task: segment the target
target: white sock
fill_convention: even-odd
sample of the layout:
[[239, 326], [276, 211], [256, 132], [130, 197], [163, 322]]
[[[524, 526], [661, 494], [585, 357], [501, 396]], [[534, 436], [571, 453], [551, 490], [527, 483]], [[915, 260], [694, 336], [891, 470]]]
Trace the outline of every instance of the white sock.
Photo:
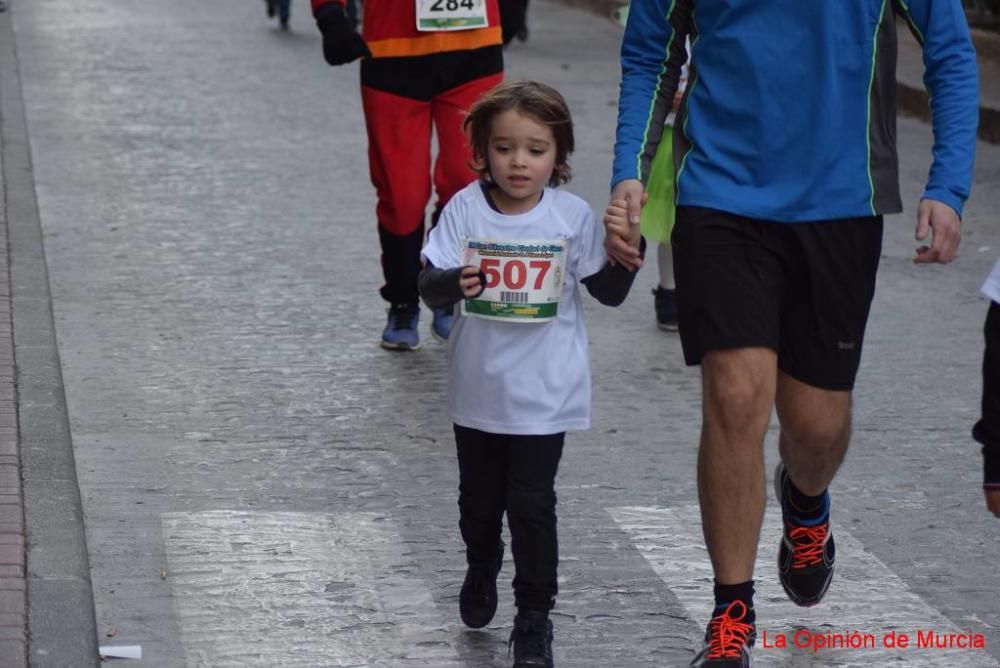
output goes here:
[[659, 276], [659, 287], [671, 290], [675, 288], [673, 269], [672, 249], [670, 243], [658, 244], [657, 251], [657, 260]]

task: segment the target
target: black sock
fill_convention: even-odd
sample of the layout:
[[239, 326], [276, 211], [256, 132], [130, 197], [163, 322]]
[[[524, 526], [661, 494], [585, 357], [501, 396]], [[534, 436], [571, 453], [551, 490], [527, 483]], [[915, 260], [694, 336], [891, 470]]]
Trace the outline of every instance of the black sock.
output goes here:
[[735, 601], [740, 600], [746, 607], [746, 615], [741, 621], [748, 624], [755, 624], [755, 613], [753, 605], [754, 587], [754, 581], [750, 580], [742, 583], [727, 585], [716, 582], [714, 586], [715, 608], [712, 617], [720, 615]]
[[798, 489], [793, 482], [789, 479], [788, 499], [792, 513], [797, 519], [808, 522], [812, 520], [821, 520], [827, 515], [829, 510], [827, 502], [827, 495], [825, 489], [819, 496], [810, 496], [805, 494]]

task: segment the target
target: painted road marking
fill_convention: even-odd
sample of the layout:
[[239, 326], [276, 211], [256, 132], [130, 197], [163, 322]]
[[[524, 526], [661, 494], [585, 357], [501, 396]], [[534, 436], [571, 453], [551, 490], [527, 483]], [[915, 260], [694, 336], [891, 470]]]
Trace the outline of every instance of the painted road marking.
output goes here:
[[325, 666], [458, 667], [451, 633], [439, 619], [431, 593], [421, 579], [413, 576], [414, 564], [401, 554], [401, 535], [392, 519], [375, 513], [320, 514], [316, 513], [209, 511], [193, 513], [170, 513], [162, 515], [162, 527], [178, 619], [188, 666]]
[[[837, 548], [837, 568], [832, 586], [820, 606], [808, 609], [796, 607], [786, 598], [776, 575], [777, 544], [781, 531], [780, 511], [772, 505], [766, 514], [756, 566], [758, 645], [753, 658], [757, 668], [809, 665], [838, 666], [906, 666], [910, 668], [992, 668], [999, 665], [985, 650], [941, 649], [935, 648], [915, 649], [918, 631], [933, 631], [936, 636], [967, 635], [911, 591], [905, 583], [839, 525], [833, 525]], [[633, 543], [686, 609], [691, 619], [698, 625], [705, 624], [711, 614], [713, 577], [701, 530], [700, 515], [698, 507], [676, 508], [623, 507], [607, 509], [616, 523], [630, 535]], [[840, 649], [820, 651], [815, 659], [803, 664], [803, 660], [812, 657], [812, 650], [773, 648], [777, 635], [784, 634], [791, 646], [799, 628], [816, 633], [841, 635], [855, 631], [872, 634], [876, 640], [876, 649]], [[904, 650], [884, 647], [884, 635], [893, 631], [908, 633], [912, 646]], [[761, 633], [766, 630], [772, 649], [762, 648]]]

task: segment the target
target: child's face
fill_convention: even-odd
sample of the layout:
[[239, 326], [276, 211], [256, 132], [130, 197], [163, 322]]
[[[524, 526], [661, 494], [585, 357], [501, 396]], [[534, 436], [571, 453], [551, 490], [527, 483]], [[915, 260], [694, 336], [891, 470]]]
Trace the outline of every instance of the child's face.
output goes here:
[[506, 110], [492, 119], [488, 155], [490, 173], [500, 192], [495, 193], [495, 204], [505, 213], [513, 214], [528, 211], [538, 202], [542, 191], [549, 182], [555, 166], [557, 147], [551, 128], [515, 110]]

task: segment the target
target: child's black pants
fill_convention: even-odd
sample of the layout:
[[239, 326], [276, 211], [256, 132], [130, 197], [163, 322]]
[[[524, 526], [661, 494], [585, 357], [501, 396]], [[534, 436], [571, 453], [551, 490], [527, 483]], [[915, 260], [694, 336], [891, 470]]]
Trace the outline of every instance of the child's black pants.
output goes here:
[[467, 561], [481, 564], [495, 556], [501, 532], [503, 513], [507, 512], [515, 569], [513, 587], [518, 611], [548, 611], [553, 607], [557, 589], [558, 544], [557, 539], [554, 482], [563, 448], [565, 432], [548, 435], [516, 435], [494, 434], [454, 425], [460, 473], [459, 500], [461, 533], [466, 545]]

